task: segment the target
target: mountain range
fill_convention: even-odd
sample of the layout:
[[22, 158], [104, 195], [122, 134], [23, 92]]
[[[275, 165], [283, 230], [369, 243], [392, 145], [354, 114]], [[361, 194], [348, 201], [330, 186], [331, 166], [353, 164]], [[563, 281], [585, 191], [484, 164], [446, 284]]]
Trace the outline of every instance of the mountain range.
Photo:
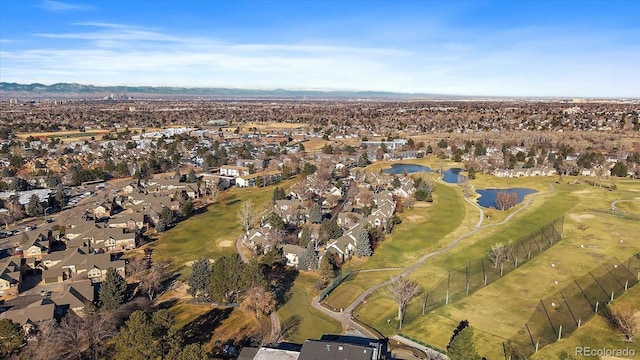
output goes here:
[[143, 96], [158, 97], [164, 95], [168, 96], [183, 97], [239, 98], [290, 98], [294, 99], [303, 98], [327, 99], [336, 98], [451, 98], [451, 96], [430, 94], [416, 94], [376, 91], [332, 91], [275, 89], [271, 90], [204, 87], [170, 87], [162, 86], [158, 87], [150, 86], [100, 86], [71, 83], [57, 83], [49, 85], [38, 83], [24, 84], [0, 82], [0, 97], [28, 96], [33, 97], [69, 97], [102, 98], [111, 94], [123, 96], [145, 97]]

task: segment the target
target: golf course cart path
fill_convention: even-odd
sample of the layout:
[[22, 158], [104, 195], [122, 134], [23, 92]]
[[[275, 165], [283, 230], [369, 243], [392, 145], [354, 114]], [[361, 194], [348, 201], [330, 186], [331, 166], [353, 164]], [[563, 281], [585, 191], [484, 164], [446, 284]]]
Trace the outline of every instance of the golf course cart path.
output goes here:
[[[403, 272], [397, 276], [377, 285], [372, 286], [366, 290], [341, 312], [335, 312], [323, 306], [320, 302], [319, 296], [314, 297], [311, 304], [317, 310], [341, 322], [345, 328], [352, 327], [360, 330], [361, 332], [370, 334], [377, 338], [379, 335], [375, 334], [368, 329], [362, 326], [353, 320], [352, 312], [366, 301], [375, 291], [392, 283], [395, 279], [409, 275], [424, 263], [428, 259], [432, 257], [449, 251], [464, 239], [483, 229], [491, 227], [503, 225], [509, 221], [516, 215], [528, 207], [534, 197], [530, 197], [524, 204], [513, 212], [502, 221], [494, 224], [482, 225], [484, 215], [484, 211], [479, 205], [467, 199], [464, 199], [480, 211], [480, 218], [474, 230], [468, 232], [459, 236], [455, 239], [446, 247], [436, 251], [423, 255], [416, 263], [409, 267], [405, 268]], [[555, 187], [550, 183], [550, 191], [536, 194], [538, 196], [555, 192]], [[388, 267], [383, 269], [371, 269], [367, 271], [388, 270]]]

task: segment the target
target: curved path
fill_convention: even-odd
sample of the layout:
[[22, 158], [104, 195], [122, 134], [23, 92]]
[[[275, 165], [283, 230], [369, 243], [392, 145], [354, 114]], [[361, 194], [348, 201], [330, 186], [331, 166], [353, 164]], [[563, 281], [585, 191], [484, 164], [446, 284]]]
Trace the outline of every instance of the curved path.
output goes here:
[[612, 211], [616, 211], [617, 209], [617, 204], [621, 202], [629, 202], [638, 201], [638, 199], [619, 199], [619, 200], [612, 201], [610, 206]]
[[[376, 291], [392, 283], [396, 278], [408, 275], [418, 268], [428, 259], [432, 257], [449, 251], [465, 238], [472, 235], [481, 230], [486, 228], [503, 225], [509, 221], [517, 214], [527, 208], [533, 199], [531, 196], [522, 206], [513, 212], [502, 221], [497, 223], [482, 226], [484, 215], [483, 209], [477, 204], [465, 198], [466, 201], [480, 211], [480, 218], [474, 230], [459, 236], [444, 248], [424, 255], [413, 265], [404, 269], [402, 273], [391, 279], [367, 289], [346, 308], [341, 312], [335, 312], [325, 307], [320, 303], [319, 296], [312, 298], [312, 306], [321, 312], [341, 322], [345, 328], [355, 328], [365, 335], [369, 334], [376, 338], [379, 336], [354, 321], [352, 313], [357, 307], [361, 305]], [[551, 193], [555, 191], [553, 184], [550, 184], [551, 191], [543, 193], [538, 193], [536, 197], [545, 194]], [[390, 270], [389, 267], [384, 269], [372, 269], [367, 271], [377, 271]]]

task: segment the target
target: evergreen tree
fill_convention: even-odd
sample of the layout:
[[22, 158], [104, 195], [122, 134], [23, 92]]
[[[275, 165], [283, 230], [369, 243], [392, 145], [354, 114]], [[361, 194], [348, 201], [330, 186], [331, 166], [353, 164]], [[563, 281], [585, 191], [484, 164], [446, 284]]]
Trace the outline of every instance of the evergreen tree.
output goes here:
[[619, 177], [626, 177], [628, 174], [628, 169], [627, 165], [623, 162], [618, 162], [612, 167], [611, 171], [611, 175]]
[[338, 224], [336, 220], [324, 219], [321, 224], [319, 232], [320, 234], [320, 239], [325, 242], [331, 239], [335, 239], [339, 238], [342, 234], [342, 230]]
[[187, 217], [191, 215], [193, 213], [194, 209], [194, 205], [191, 199], [187, 199], [180, 207], [180, 212], [182, 216], [183, 217]]
[[360, 167], [365, 167], [369, 164], [370, 164], [367, 153], [365, 151], [358, 159], [357, 166]]
[[355, 250], [355, 254], [359, 257], [367, 257], [372, 256], [373, 252], [371, 248], [370, 237], [369, 233], [365, 227], [361, 226], [359, 230], [358, 230]]
[[10, 319], [0, 319], [0, 358], [4, 359], [8, 359], [12, 353], [17, 352], [22, 346], [25, 342], [24, 334], [20, 325], [12, 322]]
[[313, 241], [309, 241], [306, 249], [303, 254], [304, 254], [303, 260], [301, 258], [301, 265], [304, 260], [304, 268], [302, 269], [307, 269], [312, 271], [316, 271], [318, 269], [319, 261], [317, 252]]
[[155, 359], [160, 353], [157, 343], [154, 338], [154, 325], [145, 312], [138, 310], [133, 312], [119, 333], [114, 339], [115, 349], [115, 360], [138, 360]]
[[330, 258], [330, 255], [326, 252], [319, 263], [318, 272], [322, 278], [322, 280], [326, 285], [335, 275], [335, 271], [333, 263]]
[[190, 344], [183, 347], [176, 347], [172, 349], [165, 359], [169, 360], [198, 360], [209, 359], [212, 355], [200, 344]]
[[473, 166], [469, 168], [468, 173], [468, 178], [474, 180], [472, 179], [476, 179], [476, 170]]
[[43, 215], [44, 208], [43, 207], [38, 196], [34, 194], [29, 198], [29, 202], [25, 207], [26, 214], [32, 217], [39, 216]]
[[277, 200], [281, 200], [286, 198], [286, 194], [284, 189], [279, 187], [276, 187], [274, 190], [272, 199], [273, 199], [274, 204]]
[[240, 296], [246, 288], [244, 282], [243, 276], [245, 264], [237, 253], [233, 255], [224, 256], [216, 260], [211, 267], [210, 293], [213, 300], [222, 303], [233, 303], [238, 301]]
[[192, 263], [192, 270], [187, 282], [189, 286], [187, 291], [195, 298], [203, 299], [204, 298], [208, 298], [211, 281], [211, 269], [209, 259], [205, 258], [201, 258]]
[[272, 230], [284, 230], [285, 228], [285, 224], [283, 220], [279, 215], [274, 212], [272, 212], [269, 217], [267, 221]]
[[309, 209], [309, 221], [310, 221], [315, 224], [318, 224], [322, 222], [322, 212], [321, 208], [318, 204], [314, 202]]
[[302, 247], [307, 247], [309, 242], [311, 241], [311, 231], [308, 226], [304, 226], [301, 231], [299, 241], [299, 245]]
[[473, 328], [470, 327], [467, 320], [463, 320], [454, 331], [451, 339], [447, 347], [447, 354], [451, 360], [477, 360], [481, 357], [476, 353], [475, 346], [473, 342]]
[[108, 268], [105, 280], [101, 283], [99, 293], [99, 300], [102, 307], [107, 310], [114, 310], [124, 303], [126, 294], [127, 287], [126, 280], [113, 268]]
[[196, 183], [197, 179], [197, 177], [194, 169], [191, 169], [188, 173], [186, 178], [186, 182], [189, 183]]

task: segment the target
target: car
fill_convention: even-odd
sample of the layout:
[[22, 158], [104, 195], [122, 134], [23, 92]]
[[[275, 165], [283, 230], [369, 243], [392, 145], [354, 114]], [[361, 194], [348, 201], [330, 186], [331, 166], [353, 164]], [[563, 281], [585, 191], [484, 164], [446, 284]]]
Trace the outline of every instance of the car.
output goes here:
[[44, 297], [48, 297], [51, 296], [51, 291], [45, 289], [41, 289], [40, 291], [40, 295]]

